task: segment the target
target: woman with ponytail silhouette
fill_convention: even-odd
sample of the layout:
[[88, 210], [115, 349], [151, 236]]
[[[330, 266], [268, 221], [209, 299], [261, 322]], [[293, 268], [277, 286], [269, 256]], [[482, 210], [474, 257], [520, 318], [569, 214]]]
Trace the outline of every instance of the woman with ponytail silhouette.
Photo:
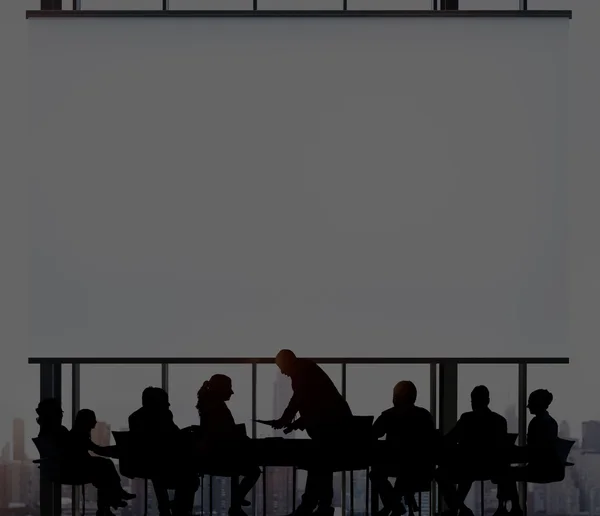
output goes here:
[[[209, 455], [214, 454], [215, 462], [219, 462], [224, 457], [231, 453], [231, 445], [248, 438], [240, 434], [239, 428], [227, 404], [233, 395], [232, 382], [228, 375], [216, 374], [206, 381], [198, 392], [196, 405], [200, 418], [199, 436], [202, 449], [207, 450]], [[229, 516], [246, 516], [242, 508], [251, 504], [245, 499], [260, 477], [261, 471], [258, 466], [241, 466], [239, 471], [232, 471], [232, 476], [243, 475], [244, 477], [234, 491], [232, 497], [232, 504], [229, 512]], [[233, 469], [238, 469], [233, 458], [234, 464]]]

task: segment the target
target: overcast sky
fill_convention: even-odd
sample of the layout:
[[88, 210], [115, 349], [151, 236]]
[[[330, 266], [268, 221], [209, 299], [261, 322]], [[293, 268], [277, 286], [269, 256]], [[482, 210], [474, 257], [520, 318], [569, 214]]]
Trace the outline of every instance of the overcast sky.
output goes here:
[[[600, 219], [600, 209], [595, 201], [600, 183], [597, 172], [600, 154], [597, 138], [599, 133], [600, 107], [596, 92], [600, 90], [600, 74], [597, 64], [600, 47], [600, 3], [596, 0], [529, 0], [533, 8], [573, 8], [571, 46], [570, 243], [570, 267], [571, 365], [530, 372], [530, 388], [545, 386], [555, 393], [554, 413], [558, 419], [568, 419], [577, 434], [581, 420], [600, 418], [600, 407], [596, 400], [600, 384], [598, 372], [599, 352], [598, 302], [600, 298], [600, 275], [596, 272], [600, 259], [600, 234], [594, 222]], [[15, 0], [3, 0], [0, 5], [0, 55], [3, 68], [0, 86], [0, 168], [2, 175], [0, 194], [0, 227], [3, 243], [0, 259], [0, 299], [2, 356], [0, 363], [0, 445], [11, 438], [12, 417], [24, 417], [31, 433], [35, 431], [33, 410], [39, 393], [38, 369], [27, 365], [27, 253], [25, 179], [28, 173], [23, 166], [23, 154], [36, 151], [27, 145], [24, 128], [26, 110], [24, 72], [26, 48], [24, 9], [26, 2]], [[82, 370], [82, 404], [97, 410], [99, 418], [119, 427], [125, 424], [126, 415], [139, 405], [139, 392], [148, 384], [161, 382], [158, 368], [124, 368], [117, 370], [96, 367]], [[386, 407], [393, 382], [403, 378], [412, 378], [420, 389], [422, 405], [428, 406], [428, 377], [426, 368], [374, 370], [348, 371], [348, 395], [357, 412], [376, 412]], [[487, 367], [483, 369], [466, 368], [461, 383], [461, 409], [465, 410], [468, 392], [474, 383], [487, 383], [492, 391], [495, 408], [501, 411], [516, 400], [516, 368]], [[195, 388], [216, 369], [179, 367], [171, 372], [172, 401], [179, 423], [190, 424], [196, 420], [193, 410]], [[240, 420], [249, 417], [249, 370], [226, 369], [240, 386], [232, 407]], [[272, 386], [275, 379], [274, 369], [266, 366], [259, 374], [259, 416], [272, 417]], [[478, 0], [490, 8], [514, 3], [501, 0]], [[368, 390], [362, 382], [352, 381], [353, 377], [369, 377]], [[106, 6], [123, 2], [93, 0], [96, 8], [101, 1]], [[179, 8], [190, 7], [192, 0], [179, 0]], [[335, 379], [339, 373], [337, 369], [329, 369]], [[476, 5], [472, 2], [462, 4], [466, 8]], [[145, 0], [136, 0], [137, 7]]]

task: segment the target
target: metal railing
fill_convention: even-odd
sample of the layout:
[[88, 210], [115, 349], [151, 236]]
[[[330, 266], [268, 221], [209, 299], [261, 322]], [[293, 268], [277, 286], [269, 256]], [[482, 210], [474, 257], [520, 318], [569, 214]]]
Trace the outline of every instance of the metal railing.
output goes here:
[[[316, 357], [315, 361], [320, 364], [339, 365], [341, 375], [341, 392], [345, 397], [347, 393], [347, 366], [382, 365], [429, 365], [430, 410], [441, 431], [446, 432], [456, 423], [458, 414], [458, 382], [460, 365], [514, 365], [518, 367], [518, 409], [519, 443], [524, 444], [526, 435], [527, 369], [529, 365], [569, 364], [569, 359], [562, 357], [475, 358], [463, 357], [426, 358]], [[251, 436], [256, 439], [257, 399], [258, 365], [275, 363], [273, 358], [221, 358], [217, 357], [201, 358], [162, 357], [158, 358], [29, 358], [29, 363], [40, 366], [40, 398], [53, 397], [62, 399], [62, 366], [71, 366], [71, 407], [73, 420], [80, 407], [80, 389], [81, 365], [160, 365], [162, 388], [169, 390], [169, 365], [247, 365], [251, 370], [251, 409], [252, 417]], [[59, 496], [54, 485], [41, 483], [42, 516], [57, 516], [60, 512]], [[342, 474], [341, 499], [343, 515], [355, 513], [353, 490], [354, 486], [353, 472], [349, 472], [350, 506], [347, 511], [347, 474]], [[378, 497], [367, 485], [365, 505], [365, 514], [374, 514], [378, 507]], [[441, 507], [433, 485], [430, 497], [430, 511], [434, 511], [436, 506]], [[266, 516], [266, 500], [263, 495], [262, 515]], [[263, 474], [263, 493], [266, 493], [266, 478]], [[294, 471], [294, 498], [296, 494], [296, 475]], [[523, 497], [525, 492], [523, 484], [520, 491]], [[253, 503], [254, 511], [257, 504]]]
[[[435, 11], [458, 11], [460, 7], [460, 0], [431, 0], [430, 5], [430, 10]], [[40, 6], [41, 10], [63, 10], [63, 1], [65, 4], [68, 0], [40, 0]], [[170, 0], [161, 0], [161, 8], [155, 11], [171, 11]], [[72, 0], [72, 10], [77, 11], [82, 10], [82, 3], [86, 0]], [[519, 0], [519, 11], [528, 11], [528, 0]], [[252, 0], [252, 10], [259, 10], [258, 0]], [[347, 0], [342, 0], [342, 11], [348, 10], [348, 4]], [[402, 0], [398, 0], [399, 7], [401, 8]], [[513, 10], [515, 9], [511, 6], [506, 10]], [[506, 5], [510, 5], [508, 1]], [[197, 9], [202, 11], [202, 8]]]

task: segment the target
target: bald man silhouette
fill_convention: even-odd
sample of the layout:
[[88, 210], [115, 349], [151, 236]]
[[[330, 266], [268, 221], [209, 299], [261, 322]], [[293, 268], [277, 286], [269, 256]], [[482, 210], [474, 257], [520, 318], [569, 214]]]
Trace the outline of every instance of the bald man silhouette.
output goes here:
[[[291, 350], [281, 350], [277, 355], [275, 361], [282, 374], [291, 377], [293, 395], [281, 418], [273, 423], [274, 428], [283, 428], [287, 431], [297, 430], [306, 430], [310, 438], [323, 444], [340, 437], [344, 427], [352, 413], [347, 403], [327, 374], [313, 360], [298, 358]], [[333, 472], [314, 468], [308, 471], [306, 486], [302, 501], [294, 513], [297, 516], [306, 516], [314, 512], [319, 516], [332, 516], [334, 512], [332, 505], [333, 497]], [[298, 413], [300, 418], [294, 420]]]

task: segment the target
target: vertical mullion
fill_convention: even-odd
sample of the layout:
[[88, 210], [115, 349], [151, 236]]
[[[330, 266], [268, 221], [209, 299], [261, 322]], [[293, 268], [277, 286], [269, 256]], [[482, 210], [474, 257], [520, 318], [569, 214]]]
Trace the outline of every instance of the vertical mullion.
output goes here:
[[[75, 422], [76, 416], [80, 408], [80, 364], [74, 363], [72, 364], [71, 383], [71, 418], [72, 424]], [[79, 513], [79, 505], [80, 492], [74, 484], [72, 487], [72, 514], [75, 516]]]
[[[437, 417], [438, 412], [437, 407], [438, 400], [437, 391], [437, 363], [430, 363], [430, 412], [437, 429], [438, 428]], [[437, 512], [434, 506], [437, 499], [436, 491], [437, 487], [436, 481], [432, 481], [430, 490], [429, 515], [431, 516]]]
[[[519, 443], [522, 447], [526, 444], [527, 424], [527, 363], [519, 363], [518, 368], [518, 413]], [[519, 494], [521, 506], [527, 516], [527, 482], [520, 482], [519, 487]]]
[[[251, 367], [251, 409], [252, 413], [251, 432], [252, 439], [257, 439], [257, 425], [256, 421], [257, 417], [257, 364], [252, 362]], [[252, 511], [253, 515], [257, 515], [256, 506], [257, 497], [256, 494], [256, 489], [255, 486], [252, 490]], [[266, 473], [263, 467], [263, 477]]]
[[169, 390], [169, 364], [167, 363], [162, 363], [161, 366], [161, 386], [168, 394]]
[[[346, 476], [347, 472], [342, 470], [341, 502], [342, 516], [346, 516], [346, 483], [347, 479]], [[342, 395], [345, 401], [347, 398], [347, 364], [342, 362], [341, 367], [341, 385]], [[343, 1], [346, 3], [346, 0]]]

